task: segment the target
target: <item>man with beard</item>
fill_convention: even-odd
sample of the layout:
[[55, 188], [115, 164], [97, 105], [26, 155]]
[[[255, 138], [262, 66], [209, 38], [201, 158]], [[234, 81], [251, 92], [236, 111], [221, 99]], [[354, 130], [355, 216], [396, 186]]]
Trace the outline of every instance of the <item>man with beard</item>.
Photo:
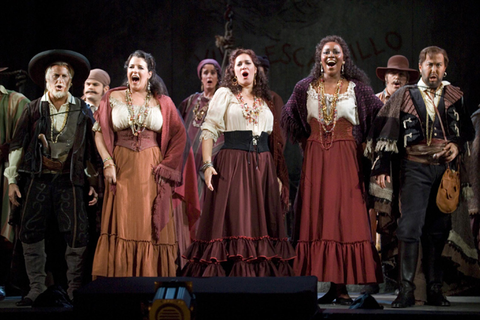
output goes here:
[[110, 78], [107, 72], [101, 69], [92, 69], [87, 79], [84, 84], [84, 94], [82, 98], [90, 107], [93, 113], [98, 109], [101, 100], [103, 96], [110, 88]]
[[400, 291], [397, 297], [392, 303], [393, 308], [403, 308], [411, 306], [415, 303], [414, 289], [414, 279], [418, 256], [420, 239], [422, 244], [424, 268], [427, 284], [427, 304], [437, 306], [450, 306], [442, 291], [443, 277], [441, 262], [441, 254], [451, 226], [450, 215], [441, 212], [436, 203], [437, 191], [444, 173], [451, 162], [455, 160], [463, 148], [464, 142], [473, 138], [473, 127], [463, 105], [463, 93], [444, 79], [449, 60], [445, 50], [433, 45], [422, 50], [419, 56], [419, 67], [421, 78], [416, 85], [403, 86], [391, 97], [379, 112], [375, 120], [367, 148], [367, 153], [375, 150], [374, 164], [371, 172], [380, 188], [385, 188], [392, 174], [390, 168], [392, 154], [397, 153], [400, 159], [400, 216], [396, 233], [399, 244], [400, 272]]
[[66, 243], [65, 259], [67, 266], [68, 296], [72, 299], [74, 290], [80, 288], [84, 254], [88, 239], [88, 224], [86, 211], [87, 193], [91, 198], [87, 205], [94, 205], [97, 201], [97, 194], [89, 184], [84, 171], [88, 162], [93, 161], [95, 154], [95, 147], [92, 129], [92, 122], [88, 115], [88, 108], [83, 101], [72, 96], [69, 91], [74, 75], [79, 84], [83, 84], [88, 75], [90, 67], [88, 60], [81, 54], [66, 50], [48, 50], [40, 53], [33, 57], [29, 64], [29, 75], [36, 84], [43, 87], [46, 82], [46, 91], [42, 97], [29, 103], [23, 112], [9, 150], [9, 166], [4, 172], [9, 181], [9, 199], [13, 206], [19, 207], [20, 239], [24, 251], [25, 265], [30, 284], [30, 291], [16, 305], [29, 307], [46, 288], [45, 281], [46, 277], [45, 268], [46, 261], [45, 240], [55, 227], [64, 236]]

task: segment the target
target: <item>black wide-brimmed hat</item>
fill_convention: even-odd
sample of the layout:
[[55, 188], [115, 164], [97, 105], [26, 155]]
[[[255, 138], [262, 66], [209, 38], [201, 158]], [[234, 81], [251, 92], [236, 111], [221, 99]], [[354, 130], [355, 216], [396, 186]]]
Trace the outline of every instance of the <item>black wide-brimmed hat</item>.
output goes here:
[[29, 62], [28, 69], [29, 74], [34, 83], [43, 88], [45, 87], [45, 72], [48, 67], [57, 62], [64, 62], [70, 65], [74, 72], [72, 81], [74, 85], [83, 87], [85, 81], [88, 77], [90, 70], [90, 64], [87, 58], [81, 54], [73, 51], [67, 50], [54, 49], [41, 52], [34, 56]]

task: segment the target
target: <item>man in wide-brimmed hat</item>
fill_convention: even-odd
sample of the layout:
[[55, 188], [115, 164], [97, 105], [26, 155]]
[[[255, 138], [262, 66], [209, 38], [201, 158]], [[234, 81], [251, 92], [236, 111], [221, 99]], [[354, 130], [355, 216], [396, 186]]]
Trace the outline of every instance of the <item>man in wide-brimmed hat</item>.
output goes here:
[[379, 79], [385, 82], [385, 89], [377, 95], [384, 104], [394, 92], [400, 88], [407, 84], [411, 84], [415, 83], [418, 79], [419, 75], [419, 71], [414, 69], [409, 69], [409, 61], [405, 56], [401, 55], [395, 55], [390, 57], [387, 63], [387, 67], [378, 67], [376, 70], [376, 74]]
[[[382, 252], [381, 257], [385, 280], [385, 291], [387, 292], [396, 290], [394, 281], [398, 278], [394, 274], [397, 269], [395, 260], [396, 254], [396, 240], [393, 233], [397, 217], [395, 213], [399, 210], [392, 210], [391, 204], [392, 200], [392, 187], [391, 183], [387, 183], [387, 190], [382, 190], [376, 185], [374, 178], [371, 178], [370, 187], [370, 193], [375, 197], [375, 209], [371, 208], [369, 214], [372, 222], [378, 221], [380, 228], [375, 228], [375, 230], [381, 230], [381, 235], [380, 239]], [[385, 89], [375, 95], [385, 104], [391, 96], [399, 89], [407, 84], [414, 84], [418, 79], [420, 71], [409, 68], [409, 61], [404, 55], [394, 55], [388, 59], [387, 67], [378, 67], [376, 70], [377, 77], [385, 83]], [[378, 284], [368, 284], [362, 290], [362, 292], [374, 293], [378, 293], [380, 288]], [[377, 219], [377, 211], [383, 212]], [[372, 238], [376, 238], [375, 231]], [[417, 299], [421, 296], [417, 294]]]
[[[10, 207], [8, 197], [8, 181], [3, 175], [5, 165], [8, 161], [9, 144], [14, 134], [16, 127], [18, 121], [26, 104], [30, 102], [24, 95], [14, 91], [8, 90], [0, 84], [0, 172], [2, 176], [0, 183], [0, 192], [1, 196], [0, 203], [0, 283], [0, 300], [4, 299], [6, 294], [5, 287], [9, 272], [13, 249], [14, 231], [12, 226], [8, 224], [8, 220], [10, 213]], [[0, 73], [8, 68], [0, 66]]]
[[[444, 49], [434, 46], [423, 48], [419, 56], [419, 67], [421, 78], [413, 85], [407, 85], [400, 88], [391, 96], [377, 115], [370, 131], [366, 151], [375, 159], [371, 174], [380, 188], [384, 189], [391, 176], [400, 177], [398, 202], [401, 214], [396, 231], [398, 241], [400, 269], [400, 292], [391, 305], [395, 308], [405, 308], [415, 304], [415, 289], [414, 278], [418, 259], [420, 239], [423, 253], [423, 267], [427, 284], [427, 304], [437, 306], [450, 306], [442, 291], [443, 275], [441, 256], [451, 225], [450, 212], [456, 208], [444, 208], [436, 201], [443, 174], [462, 151], [466, 141], [473, 140], [473, 126], [463, 103], [463, 91], [444, 80], [449, 61], [447, 53]], [[398, 170], [391, 170], [394, 157], [400, 162]], [[442, 193], [440, 188], [440, 201]]]
[[[29, 64], [29, 75], [36, 84], [46, 89], [42, 97], [31, 102], [22, 113], [16, 132], [10, 144], [9, 166], [4, 172], [9, 181], [9, 197], [13, 207], [21, 206], [21, 214], [17, 221], [20, 225], [20, 239], [23, 247], [26, 269], [30, 284], [30, 292], [16, 304], [22, 306], [32, 305], [36, 298], [46, 289], [45, 282], [46, 277], [45, 268], [46, 261], [45, 246], [46, 232], [53, 222], [63, 235], [67, 243], [65, 255], [67, 265], [68, 295], [73, 299], [73, 291], [80, 287], [83, 258], [88, 239], [86, 205], [94, 205], [97, 200], [97, 194], [86, 177], [84, 170], [95, 157], [95, 151], [91, 120], [85, 102], [72, 96], [69, 90], [74, 82], [80, 89], [89, 73], [89, 61], [81, 54], [67, 50], [48, 50], [40, 53], [33, 57]], [[85, 197], [87, 193], [92, 198], [89, 202]]]

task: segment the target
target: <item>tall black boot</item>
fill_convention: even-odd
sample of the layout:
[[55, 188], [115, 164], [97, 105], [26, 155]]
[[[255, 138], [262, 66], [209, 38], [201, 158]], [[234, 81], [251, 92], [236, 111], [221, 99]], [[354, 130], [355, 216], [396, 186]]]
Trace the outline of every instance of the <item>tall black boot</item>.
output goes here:
[[400, 271], [400, 291], [396, 299], [391, 304], [392, 308], [404, 308], [412, 306], [415, 304], [414, 289], [415, 291], [414, 279], [418, 256], [419, 246], [419, 242], [408, 242], [398, 241], [399, 247]]
[[422, 238], [423, 254], [423, 262], [427, 285], [427, 304], [435, 306], [450, 306], [450, 302], [445, 297], [442, 292], [443, 280], [443, 271], [441, 263], [441, 256], [445, 243], [446, 238], [443, 236], [429, 235]]

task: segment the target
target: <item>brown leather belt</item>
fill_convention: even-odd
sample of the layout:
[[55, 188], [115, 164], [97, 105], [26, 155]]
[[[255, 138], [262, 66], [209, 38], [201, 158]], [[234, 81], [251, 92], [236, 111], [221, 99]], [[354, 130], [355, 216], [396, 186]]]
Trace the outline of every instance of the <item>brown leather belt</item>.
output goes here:
[[420, 163], [432, 165], [438, 165], [444, 163], [442, 157], [434, 157], [434, 155], [442, 151], [446, 145], [447, 142], [444, 140], [436, 139], [432, 139], [431, 145], [429, 147], [423, 140], [421, 143], [411, 146], [406, 147], [406, 152], [408, 160]]
[[62, 172], [63, 168], [63, 163], [58, 160], [52, 159], [50, 159], [44, 156], [42, 156], [42, 160], [43, 170], [47, 170], [55, 172]]

